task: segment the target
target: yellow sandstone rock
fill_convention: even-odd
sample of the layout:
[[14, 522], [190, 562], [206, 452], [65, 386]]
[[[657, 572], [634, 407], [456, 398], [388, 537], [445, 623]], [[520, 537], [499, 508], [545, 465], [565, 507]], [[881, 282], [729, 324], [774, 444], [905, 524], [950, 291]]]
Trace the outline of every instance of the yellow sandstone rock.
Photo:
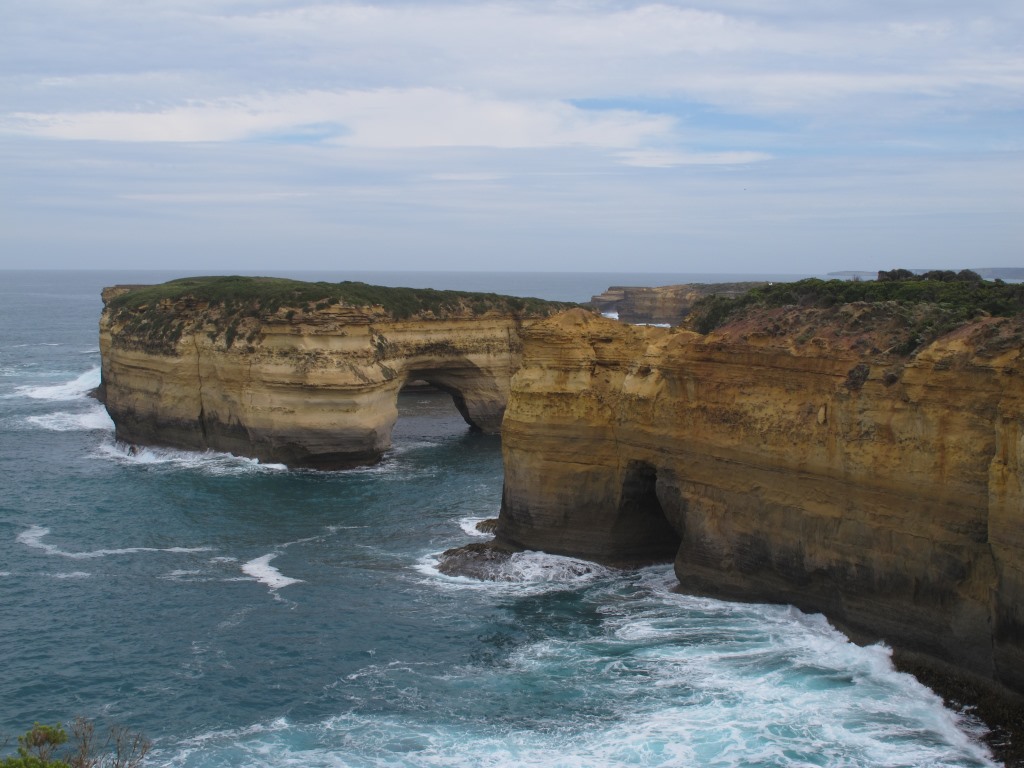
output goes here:
[[910, 359], [887, 354], [884, 327], [872, 334], [847, 334], [844, 329], [865, 321], [863, 306], [838, 311], [801, 310], [796, 316], [772, 309], [705, 336], [677, 329], [631, 327], [574, 309], [525, 330], [523, 365], [515, 375], [503, 429], [505, 491], [496, 537], [499, 546], [539, 549], [615, 562], [673, 558], [682, 589], [733, 598], [793, 603], [806, 610], [821, 611], [857, 636], [878, 638], [1024, 692], [1024, 368], [1022, 319], [984, 318], [939, 339]]
[[[105, 291], [106, 308], [101, 318], [102, 398], [115, 424], [117, 438], [128, 443], [219, 450], [296, 467], [335, 469], [376, 462], [390, 446], [391, 431], [397, 417], [397, 393], [407, 381], [424, 380], [450, 393], [467, 423], [486, 432], [498, 432], [508, 397], [510, 377], [521, 361], [520, 329], [533, 318], [521, 313], [453, 311], [437, 318], [427, 311], [399, 321], [381, 307], [328, 306], [281, 308], [272, 313], [254, 311], [230, 323], [204, 302], [186, 298], [151, 311], [151, 306], [112, 312], [111, 303], [127, 289], [115, 288]], [[175, 334], [168, 335], [168, 323], [175, 323]]]

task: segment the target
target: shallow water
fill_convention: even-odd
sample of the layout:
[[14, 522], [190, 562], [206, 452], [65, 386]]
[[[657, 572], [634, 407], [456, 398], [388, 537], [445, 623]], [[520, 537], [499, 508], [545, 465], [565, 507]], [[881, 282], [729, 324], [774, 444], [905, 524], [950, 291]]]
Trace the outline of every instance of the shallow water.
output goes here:
[[[734, 604], [676, 594], [668, 565], [626, 572], [533, 552], [515, 556], [495, 583], [443, 576], [434, 568], [440, 551], [477, 539], [474, 523], [499, 511], [502, 475], [499, 441], [468, 432], [446, 395], [403, 395], [393, 451], [376, 467], [341, 473], [298, 472], [222, 454], [146, 449], [133, 453], [114, 443], [109, 418], [85, 392], [99, 382], [95, 330], [102, 284], [149, 281], [133, 275], [8, 274], [4, 282], [0, 347], [0, 647], [0, 733], [16, 734], [36, 721], [66, 721], [79, 714], [140, 729], [157, 742], [150, 764], [167, 766], [991, 766], [977, 723], [943, 707], [940, 700], [911, 677], [894, 671], [885, 647], [855, 647], [823, 620], [786, 607]], [[553, 291], [549, 275], [534, 282]]]

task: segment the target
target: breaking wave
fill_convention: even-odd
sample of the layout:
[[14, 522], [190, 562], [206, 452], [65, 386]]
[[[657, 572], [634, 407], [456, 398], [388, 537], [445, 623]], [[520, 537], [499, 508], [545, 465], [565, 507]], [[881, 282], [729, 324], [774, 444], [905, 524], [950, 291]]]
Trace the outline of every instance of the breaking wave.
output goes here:
[[134, 446], [112, 441], [99, 446], [97, 452], [100, 457], [114, 460], [128, 465], [159, 468], [164, 467], [177, 470], [193, 470], [212, 475], [234, 475], [254, 473], [273, 473], [289, 471], [285, 464], [261, 463], [255, 459], [214, 451], [191, 451], [167, 448]]
[[416, 571], [436, 581], [442, 588], [493, 590], [515, 595], [532, 595], [578, 588], [614, 574], [613, 570], [589, 561], [533, 551], [512, 553], [508, 558], [486, 564], [487, 579], [445, 575], [438, 568], [440, 556], [434, 553], [421, 558], [414, 567]]
[[53, 401], [65, 401], [78, 399], [100, 385], [100, 367], [97, 366], [80, 375], [71, 381], [56, 385], [32, 386], [20, 386], [15, 389], [16, 394], [33, 399]]
[[25, 422], [29, 424], [46, 430], [58, 432], [77, 431], [113, 431], [114, 425], [104, 407], [98, 404], [86, 411], [68, 412], [63, 411], [42, 415], [26, 417]]
[[782, 606], [738, 605], [670, 593], [666, 571], [657, 567], [585, 588], [584, 593], [598, 604], [599, 624], [585, 637], [563, 637], [556, 632], [516, 648], [499, 664], [472, 664], [444, 672], [431, 662], [397, 660], [374, 662], [338, 680], [334, 685], [391, 701], [391, 711], [360, 708], [358, 698], [341, 713], [308, 723], [279, 718], [245, 727], [206, 732], [176, 744], [163, 744], [155, 756], [159, 764], [177, 766], [225, 765], [329, 767], [344, 766], [452, 767], [487, 766], [491, 768], [624, 766], [734, 768], [756, 766], [843, 766], [847, 768], [903, 768], [913, 766], [995, 768], [989, 751], [977, 741], [981, 725], [944, 708], [940, 699], [910, 676], [895, 671], [885, 646], [857, 647], [819, 617]]

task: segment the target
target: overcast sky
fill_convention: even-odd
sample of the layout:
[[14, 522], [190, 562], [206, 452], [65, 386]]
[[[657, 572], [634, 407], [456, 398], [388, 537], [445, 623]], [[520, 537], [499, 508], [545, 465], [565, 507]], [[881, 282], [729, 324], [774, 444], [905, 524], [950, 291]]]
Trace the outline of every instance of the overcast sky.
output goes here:
[[510, 0], [505, 2], [314, 2], [274, 0], [5, 0], [0, 31], [0, 267], [184, 268], [209, 270], [358, 269], [718, 272], [797, 272], [904, 267], [1024, 266], [1024, 4], [1017, 0], [707, 0], [668, 2]]

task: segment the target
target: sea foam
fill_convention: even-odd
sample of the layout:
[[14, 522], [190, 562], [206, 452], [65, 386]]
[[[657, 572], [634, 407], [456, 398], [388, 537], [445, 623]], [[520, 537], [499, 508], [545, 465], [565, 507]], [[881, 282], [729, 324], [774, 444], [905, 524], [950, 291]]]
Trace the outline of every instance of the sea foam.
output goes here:
[[439, 555], [433, 554], [422, 557], [414, 567], [419, 573], [432, 578], [435, 584], [444, 588], [471, 589], [526, 596], [579, 588], [613, 573], [610, 569], [590, 561], [533, 551], [527, 551], [512, 554], [507, 560], [495, 562], [489, 571], [487, 580], [442, 574], [438, 569]]
[[42, 539], [50, 533], [49, 529], [38, 525], [34, 525], [17, 535], [16, 541], [29, 547], [41, 550], [48, 554], [73, 559], [89, 559], [148, 552], [170, 553], [177, 554], [210, 551], [210, 547], [187, 548], [183, 547], [158, 548], [146, 547], [134, 547], [74, 552], [65, 551], [54, 545], [43, 542]]
[[480, 531], [476, 526], [480, 523], [490, 518], [478, 517], [466, 517], [459, 520], [459, 526], [466, 535], [476, 538], [488, 538], [494, 534]]
[[270, 561], [277, 557], [279, 553], [270, 553], [244, 563], [241, 567], [242, 572], [269, 587], [271, 591], [277, 590], [302, 581], [302, 580], [284, 576], [276, 567], [270, 565]]
[[98, 404], [88, 410], [79, 412], [58, 412], [35, 416], [30, 416], [25, 419], [26, 423], [50, 431], [60, 432], [75, 431], [112, 431], [114, 426], [104, 407]]
[[215, 451], [191, 451], [167, 448], [133, 446], [118, 442], [111, 441], [98, 446], [97, 456], [133, 466], [200, 471], [205, 474], [216, 476], [271, 472], [272, 473], [289, 471], [286, 465], [273, 463], [261, 463], [256, 459]]
[[39, 400], [58, 401], [65, 401], [78, 399], [96, 387], [100, 385], [100, 368], [97, 366], [83, 373], [71, 381], [56, 385], [34, 386], [21, 386], [16, 388], [17, 395]]

